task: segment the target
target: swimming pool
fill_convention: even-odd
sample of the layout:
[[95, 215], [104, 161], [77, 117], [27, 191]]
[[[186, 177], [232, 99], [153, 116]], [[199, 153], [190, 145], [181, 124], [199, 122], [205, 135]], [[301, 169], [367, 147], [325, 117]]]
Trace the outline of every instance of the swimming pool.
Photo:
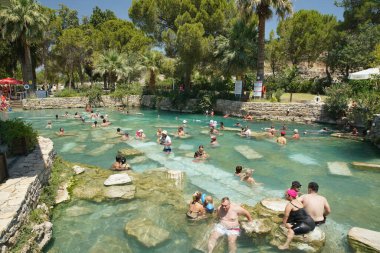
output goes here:
[[[2, 119], [20, 117], [38, 129], [40, 135], [51, 138], [54, 142], [57, 153], [68, 161], [92, 164], [106, 169], [110, 167], [118, 150], [129, 145], [145, 152], [148, 159], [141, 163], [132, 164], [134, 171], [141, 172], [163, 166], [171, 169], [183, 171], [187, 174], [183, 202], [177, 204], [186, 206], [192, 192], [199, 190], [207, 192], [218, 199], [228, 195], [233, 202], [253, 205], [265, 197], [282, 197], [284, 190], [289, 187], [291, 181], [298, 180], [303, 184], [302, 192], [307, 192], [307, 182], [316, 181], [320, 186], [320, 193], [328, 198], [332, 211], [326, 226], [327, 233], [327, 241], [324, 252], [348, 250], [345, 238], [347, 231], [354, 226], [380, 231], [380, 219], [376, 218], [380, 210], [380, 174], [375, 172], [356, 170], [348, 165], [352, 162], [357, 161], [380, 163], [380, 151], [368, 143], [333, 138], [317, 132], [323, 125], [304, 125], [287, 123], [288, 142], [287, 146], [279, 146], [274, 139], [247, 139], [237, 136], [235, 132], [224, 131], [222, 136], [218, 136], [219, 147], [209, 147], [210, 137], [203, 133], [211, 118], [203, 115], [170, 113], [152, 110], [136, 110], [127, 115], [106, 109], [98, 109], [103, 114], [108, 114], [110, 121], [114, 123], [110, 127], [92, 129], [90, 124], [83, 124], [78, 120], [61, 117], [67, 111], [73, 116], [75, 110], [49, 110], [14, 112], [2, 115]], [[159, 210], [149, 210], [149, 204], [142, 200], [137, 200], [130, 203], [118, 202], [95, 203], [84, 201], [77, 201], [59, 206], [54, 212], [54, 240], [46, 251], [51, 252], [89, 252], [97, 242], [106, 242], [120, 248], [117, 252], [122, 252], [122, 245], [128, 242], [135, 252], [190, 252], [192, 247], [188, 241], [187, 229], [195, 229], [184, 220], [176, 226], [184, 229], [175, 230], [169, 242], [149, 250], [125, 235], [123, 229], [125, 223], [145, 208], [157, 216], [164, 213], [170, 218], [171, 212], [162, 206]], [[167, 156], [162, 151], [162, 147], [157, 145], [155, 134], [158, 127], [165, 129], [170, 133], [176, 131], [176, 127], [184, 120], [188, 122], [185, 130], [193, 136], [188, 139], [173, 139], [173, 154]], [[236, 165], [255, 169], [254, 176], [256, 181], [264, 183], [260, 186], [249, 186], [237, 180], [232, 174]], [[275, 248], [270, 247], [268, 243], [256, 245], [248, 238], [243, 237], [238, 240], [238, 252], [278, 252]], [[150, 141], [144, 142], [138, 141], [122, 142], [114, 137], [118, 127], [132, 135], [139, 129], [143, 129]], [[228, 128], [238, 121], [245, 125], [249, 125], [252, 131], [262, 132], [264, 128], [269, 127], [271, 122], [245, 122], [235, 118], [226, 119], [216, 116], [212, 120], [223, 121]], [[212, 157], [204, 163], [193, 163], [190, 157], [201, 143]], [[351, 176], [342, 176], [333, 174], [329, 171], [328, 163], [347, 162]], [[239, 147], [243, 149], [252, 149], [260, 154], [263, 158], [249, 160], [234, 148]], [[92, 211], [87, 214], [79, 216], [69, 216], [66, 211], [74, 206], [79, 206]], [[297, 141], [288, 140], [294, 127], [301, 133], [308, 131], [307, 135], [301, 135], [301, 140]], [[60, 127], [64, 127], [66, 132], [75, 136], [58, 137], [55, 133]], [[48, 120], [52, 121], [53, 129], [45, 129]], [[273, 122], [277, 129], [282, 126], [283, 122]], [[160, 217], [163, 227], [165, 218]], [[55, 119], [57, 113], [59, 118]]]

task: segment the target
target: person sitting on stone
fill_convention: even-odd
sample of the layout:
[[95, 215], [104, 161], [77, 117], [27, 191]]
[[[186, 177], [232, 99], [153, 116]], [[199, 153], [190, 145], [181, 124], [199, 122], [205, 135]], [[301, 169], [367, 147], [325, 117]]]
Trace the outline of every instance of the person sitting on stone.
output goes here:
[[102, 127], [107, 127], [112, 124], [111, 123], [111, 122], [108, 121], [104, 118], [101, 124]]
[[201, 196], [201, 202], [203, 206], [205, 209], [206, 213], [212, 213], [214, 212], [214, 208], [213, 199], [211, 196], [207, 195], [204, 193], [202, 193]]
[[300, 136], [298, 132], [298, 129], [294, 129], [294, 135], [293, 133], [292, 139], [298, 140], [299, 138], [300, 140]]
[[124, 141], [130, 140], [129, 134], [130, 133], [126, 132], [121, 136], [121, 140]]
[[185, 136], [184, 128], [182, 126], [178, 128], [177, 132], [177, 136], [180, 137]]
[[224, 123], [222, 122], [220, 122], [220, 128], [218, 129], [223, 130], [225, 129]]
[[117, 157], [116, 155], [115, 161], [112, 165], [111, 169], [117, 171], [121, 171], [131, 169], [131, 168], [126, 162], [126, 158], [118, 155]]
[[305, 209], [313, 219], [316, 225], [324, 224], [326, 220], [326, 217], [331, 211], [329, 204], [326, 198], [318, 194], [319, 186], [318, 184], [314, 182], [310, 182], [308, 186], [308, 194], [302, 195], [299, 199], [303, 204], [305, 208]]
[[254, 171], [254, 169], [247, 169], [243, 175], [241, 177], [241, 181], [244, 181], [250, 184], [256, 184], [256, 182], [253, 178], [252, 176]]
[[117, 127], [116, 134], [119, 135], [124, 135], [124, 134], [119, 127], [118, 129]]
[[243, 167], [239, 165], [237, 166], [236, 166], [234, 175], [237, 176], [241, 177], [243, 174]]
[[251, 131], [247, 125], [244, 129], [243, 127], [242, 130], [240, 134], [240, 136], [248, 138], [251, 137]]
[[200, 145], [198, 149], [199, 150], [195, 152], [194, 157], [197, 160], [204, 160], [208, 158], [209, 157], [207, 153], [204, 150], [204, 146], [202, 145]]
[[286, 205], [283, 220], [283, 224], [287, 229], [287, 238], [286, 242], [282, 245], [277, 247], [281, 250], [288, 249], [291, 242], [295, 235], [300, 235], [308, 233], [314, 230], [315, 224], [313, 220], [307, 213], [304, 208], [304, 206], [297, 198], [297, 192], [290, 188], [287, 192], [286, 199], [290, 202]]
[[247, 113], [243, 118], [246, 120], [253, 120], [253, 116], [251, 115], [249, 114], [251, 113]]
[[189, 205], [189, 209], [186, 215], [189, 219], [198, 219], [204, 217], [206, 212], [204, 206], [200, 203], [201, 201], [201, 193], [199, 192], [195, 192], [192, 196], [193, 198]]
[[297, 198], [301, 195], [303, 194], [300, 191], [302, 185], [301, 184], [299, 181], [292, 181], [291, 186], [290, 188], [285, 191], [285, 196], [287, 195], [287, 191], [291, 189], [296, 191], [297, 193]]

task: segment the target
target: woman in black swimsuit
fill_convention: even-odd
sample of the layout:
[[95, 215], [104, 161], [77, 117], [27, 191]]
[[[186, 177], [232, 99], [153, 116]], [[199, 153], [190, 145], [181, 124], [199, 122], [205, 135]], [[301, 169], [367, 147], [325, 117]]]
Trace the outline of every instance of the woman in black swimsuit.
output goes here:
[[297, 192], [290, 188], [287, 192], [286, 197], [290, 202], [286, 205], [283, 221], [284, 226], [288, 229], [287, 238], [285, 244], [279, 246], [278, 248], [283, 250], [284, 249], [288, 249], [290, 243], [295, 235], [299, 235], [308, 233], [314, 230], [315, 224], [313, 220], [307, 213], [304, 209], [304, 207], [302, 203], [296, 199], [297, 197]]

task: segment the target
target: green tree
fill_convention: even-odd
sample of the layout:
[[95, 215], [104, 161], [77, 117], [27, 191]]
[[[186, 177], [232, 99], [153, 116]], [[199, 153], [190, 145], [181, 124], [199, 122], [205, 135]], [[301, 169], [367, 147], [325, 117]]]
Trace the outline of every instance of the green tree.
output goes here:
[[292, 13], [292, 4], [290, 0], [238, 0], [238, 5], [244, 16], [251, 15], [253, 10], [257, 16], [259, 20], [258, 39], [258, 51], [257, 72], [257, 76], [260, 80], [264, 80], [264, 71], [265, 49], [265, 25], [266, 21], [272, 17], [273, 13], [272, 8], [280, 18], [284, 18], [287, 14]]
[[237, 19], [233, 24], [228, 37], [220, 36], [217, 37], [215, 42], [216, 46], [214, 53], [217, 65], [217, 67], [221, 69], [223, 74], [227, 76], [233, 74], [243, 79], [243, 85], [242, 94], [246, 87], [244, 77], [247, 71], [256, 63], [257, 59], [256, 38], [257, 40], [257, 19], [251, 18], [249, 21], [241, 19]]
[[59, 4], [59, 8], [60, 7], [57, 12], [58, 17], [59, 17], [61, 22], [61, 26], [62, 30], [66, 29], [75, 28], [79, 27], [79, 23], [78, 12], [75, 10], [73, 10], [62, 4]]
[[91, 14], [89, 22], [95, 27], [96, 27], [102, 24], [107, 21], [117, 19], [116, 15], [112, 11], [107, 9], [104, 11], [102, 11], [97, 5], [93, 10], [92, 14]]
[[374, 59], [373, 64], [374, 67], [379, 67], [380, 65], [380, 42], [378, 43], [377, 44], [373, 52]]
[[289, 103], [290, 102], [292, 102], [292, 98], [293, 94], [294, 93], [300, 90], [302, 81], [299, 74], [297, 67], [286, 68], [283, 72], [282, 71], [278, 79], [279, 85], [280, 87], [284, 89], [284, 91], [290, 93]]
[[181, 26], [178, 32], [177, 43], [178, 52], [183, 65], [184, 80], [185, 90], [189, 87], [191, 79], [191, 75], [195, 65], [197, 64], [202, 57], [205, 47], [206, 42], [203, 36], [204, 32], [203, 26], [200, 22], [195, 24], [185, 24]]
[[327, 48], [331, 39], [331, 35], [338, 24], [335, 17], [330, 15], [323, 15], [314, 10], [301, 10], [285, 20], [281, 21], [277, 29], [277, 32], [280, 38], [280, 43], [288, 61], [289, 60], [295, 67], [301, 62], [306, 62], [311, 66]]
[[41, 37], [42, 31], [45, 27], [47, 23], [47, 18], [43, 13], [39, 4], [33, 0], [10, 0], [9, 5], [3, 6], [0, 10], [0, 28], [3, 38], [6, 38], [12, 42], [15, 42], [20, 49], [19, 57], [22, 69], [23, 81], [27, 83], [31, 80], [35, 85], [35, 70], [32, 64], [31, 45], [35, 39]]
[[344, 16], [344, 20], [342, 24], [343, 29], [348, 30], [355, 30], [361, 25], [365, 23], [370, 23], [374, 25], [376, 24], [380, 24], [380, 2], [377, 0], [336, 0], [336, 5], [345, 9], [343, 16]]
[[282, 67], [286, 64], [285, 55], [285, 53], [280, 44], [279, 38], [275, 38], [274, 31], [271, 31], [268, 44], [267, 43], [266, 50], [266, 57], [272, 71], [273, 76], [275, 76], [277, 72], [279, 72], [281, 68]]
[[149, 89], [152, 93], [155, 90], [156, 80], [159, 73], [159, 67], [160, 67], [163, 56], [160, 52], [156, 51], [148, 51], [143, 58], [143, 62], [142, 63], [146, 68], [148, 72], [149, 79], [148, 84]]
[[99, 56], [99, 57], [95, 62], [95, 72], [96, 72], [106, 77], [105, 89], [111, 88], [112, 91], [114, 91], [116, 86], [115, 85], [116, 81], [120, 79], [127, 73], [130, 71], [128, 68], [125, 55], [121, 54], [114, 50], [109, 50]]

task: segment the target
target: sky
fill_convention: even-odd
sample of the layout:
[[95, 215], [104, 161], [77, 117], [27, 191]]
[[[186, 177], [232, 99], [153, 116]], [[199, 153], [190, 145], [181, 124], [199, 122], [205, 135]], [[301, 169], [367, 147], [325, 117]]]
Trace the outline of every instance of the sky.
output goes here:
[[[109, 9], [113, 11], [118, 18], [129, 20], [128, 14], [128, 10], [131, 5], [132, 0], [38, 0], [41, 4], [50, 8], [57, 9], [59, 8], [59, 4], [61, 3], [69, 7], [69, 8], [77, 10], [80, 18], [83, 16], [90, 16], [94, 7], [98, 6], [102, 9]], [[334, 6], [334, 0], [293, 0], [293, 5], [294, 11], [298, 11], [302, 9], [306, 9], [309, 10], [313, 9], [318, 11], [324, 14], [331, 14], [336, 16], [339, 20], [343, 20], [343, 8]], [[268, 38], [271, 30], [277, 31], [276, 30], [278, 22], [278, 18], [274, 16], [271, 20], [267, 21], [266, 26], [266, 37]]]

